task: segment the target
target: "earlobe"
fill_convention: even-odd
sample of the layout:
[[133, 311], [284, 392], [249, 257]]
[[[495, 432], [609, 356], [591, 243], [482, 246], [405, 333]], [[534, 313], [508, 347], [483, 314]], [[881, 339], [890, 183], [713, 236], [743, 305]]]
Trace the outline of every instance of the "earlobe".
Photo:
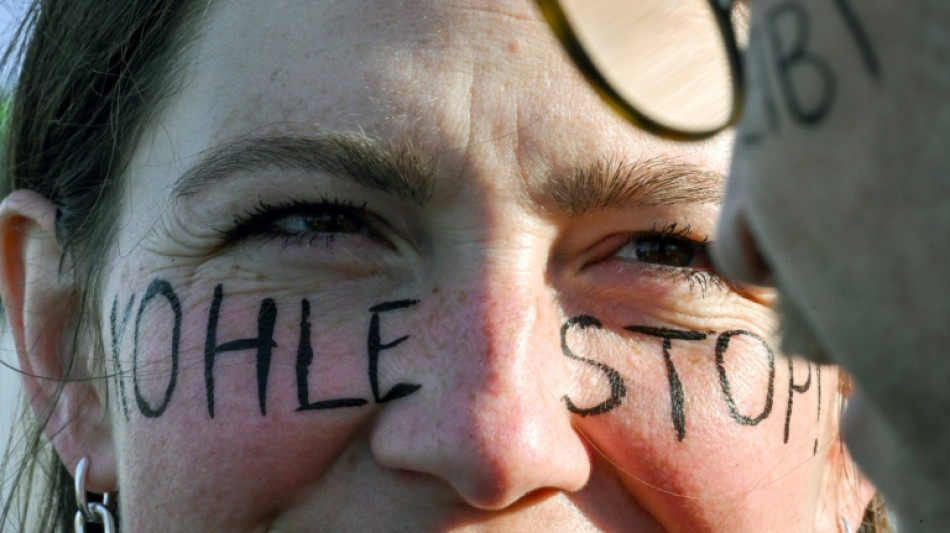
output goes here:
[[0, 208], [0, 292], [18, 357], [24, 388], [34, 414], [57, 451], [63, 464], [73, 472], [80, 458], [86, 455], [94, 466], [87, 480], [88, 491], [103, 492], [115, 489], [115, 469], [110, 422], [104, 399], [100, 395], [90, 370], [89, 351], [75, 345], [77, 317], [80, 311], [71, 278], [70, 266], [63, 262], [64, 254], [55, 237], [56, 207], [47, 199], [32, 190], [17, 190], [6, 197]]

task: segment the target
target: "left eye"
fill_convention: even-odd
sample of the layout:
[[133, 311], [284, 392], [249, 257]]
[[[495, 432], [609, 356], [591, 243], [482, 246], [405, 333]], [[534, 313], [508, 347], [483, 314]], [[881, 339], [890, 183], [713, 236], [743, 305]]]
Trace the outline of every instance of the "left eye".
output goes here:
[[668, 235], [658, 234], [647, 234], [633, 237], [618, 253], [619, 256], [658, 266], [699, 270], [707, 270], [712, 267], [707, 253], [706, 243]]

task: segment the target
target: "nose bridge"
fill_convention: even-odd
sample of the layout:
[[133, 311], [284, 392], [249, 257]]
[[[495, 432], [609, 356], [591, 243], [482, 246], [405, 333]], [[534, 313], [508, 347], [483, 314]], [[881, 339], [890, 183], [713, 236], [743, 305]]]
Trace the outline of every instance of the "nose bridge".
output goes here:
[[[514, 413], [524, 411], [526, 404], [546, 403], [550, 400], [557, 401], [556, 393], [563, 366], [557, 351], [558, 332], [557, 313], [553, 295], [545, 280], [545, 259], [529, 237], [512, 230], [485, 248], [480, 258], [478, 272], [469, 285], [459, 283], [467, 288], [461, 300], [468, 317], [457, 316], [458, 323], [469, 323], [466, 336], [458, 338], [461, 343], [456, 350], [461, 354], [471, 354], [469, 371], [478, 380], [465, 380], [459, 385], [474, 387], [480, 393], [475, 401], [484, 411], [500, 417], [499, 409]], [[512, 405], [494, 401], [509, 395], [530, 396], [531, 400]]]
[[568, 420], [566, 413], [559, 405], [557, 390], [562, 389], [562, 366], [556, 351], [557, 327], [553, 302], [542, 280], [543, 275], [516, 254], [501, 252], [492, 257], [486, 257], [482, 281], [471, 293], [477, 318], [473, 324], [472, 335], [460, 352], [475, 355], [470, 371], [472, 379], [460, 379], [457, 386], [470, 392], [469, 400], [465, 401], [467, 425], [476, 430], [474, 444], [483, 446], [484, 454], [500, 453], [503, 445], [509, 449], [537, 446], [545, 431], [541, 424], [550, 424]]
[[516, 242], [508, 243], [488, 249], [483, 257], [479, 280], [470, 293], [480, 317], [480, 342], [485, 345], [488, 363], [497, 363], [496, 359], [516, 363], [528, 363], [531, 341], [541, 341], [551, 333], [557, 331], [556, 313], [552, 296], [544, 279], [544, 263], [529, 244]]
[[477, 268], [469, 270], [465, 280], [455, 280], [453, 291], [443, 291], [443, 300], [453, 304], [452, 310], [429, 309], [440, 333], [423, 343], [429, 352], [425, 360], [433, 362], [427, 373], [434, 386], [411, 402], [384, 407], [372, 439], [377, 459], [386, 466], [427, 473], [449, 483], [464, 501], [478, 508], [502, 508], [539, 489], [577, 490], [586, 483], [590, 464], [585, 445], [572, 428], [569, 414], [559, 399], [566, 388], [564, 366], [559, 356], [557, 313], [553, 299], [544, 280], [544, 265], [529, 248], [507, 244], [484, 248]]
[[451, 340], [439, 344], [450, 346], [442, 356], [448, 356], [454, 367], [464, 369], [472, 379], [461, 380], [460, 387], [473, 386], [485, 396], [508, 394], [513, 386], [535, 387], [544, 382], [553, 387], [562, 362], [558, 358], [558, 319], [554, 297], [545, 279], [546, 256], [542, 246], [536, 244], [540, 239], [512, 229], [488, 239], [472, 262], [475, 266], [465, 272], [455, 273], [443, 277], [451, 280], [448, 284], [456, 288], [446, 309], [433, 310], [444, 324]]

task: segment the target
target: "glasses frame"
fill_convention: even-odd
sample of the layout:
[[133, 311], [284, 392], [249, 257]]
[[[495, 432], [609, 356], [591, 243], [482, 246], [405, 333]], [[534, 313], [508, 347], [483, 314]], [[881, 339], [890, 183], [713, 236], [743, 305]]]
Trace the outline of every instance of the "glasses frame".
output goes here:
[[712, 129], [691, 131], [664, 124], [641, 111], [619, 94], [595, 65], [578, 38], [558, 0], [536, 0], [548, 24], [586, 80], [607, 104], [625, 119], [641, 129], [660, 137], [680, 141], [696, 141], [710, 138], [739, 121], [745, 99], [745, 92], [743, 80], [743, 65], [735, 34], [731, 16], [736, 0], [708, 0], [721, 34], [726, 52], [733, 88], [731, 114], [725, 123]]

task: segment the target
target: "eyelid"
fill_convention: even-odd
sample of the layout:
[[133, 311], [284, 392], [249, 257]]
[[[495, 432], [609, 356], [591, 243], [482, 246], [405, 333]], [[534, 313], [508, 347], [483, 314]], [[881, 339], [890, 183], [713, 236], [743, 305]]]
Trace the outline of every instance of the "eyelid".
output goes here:
[[[365, 209], [365, 203], [358, 206], [348, 200], [330, 199], [325, 197], [319, 202], [293, 200], [270, 204], [260, 199], [253, 207], [233, 216], [233, 222], [230, 228], [220, 232], [226, 244], [235, 244], [256, 238], [279, 237], [293, 237], [295, 234], [277, 230], [275, 224], [290, 217], [297, 216], [303, 217], [318, 212], [322, 214], [337, 212], [360, 218], [363, 231], [371, 231], [372, 225]], [[346, 233], [313, 232], [313, 235], [346, 235]]]
[[638, 240], [648, 237], [654, 237], [660, 239], [669, 239], [690, 247], [694, 252], [699, 251], [705, 253], [708, 257], [708, 251], [711, 244], [708, 235], [704, 235], [700, 241], [692, 238], [693, 231], [690, 225], [681, 226], [674, 222], [667, 225], [661, 229], [655, 224], [648, 231], [638, 231], [629, 233], [621, 246], [617, 247], [615, 251], [612, 255], [615, 255], [629, 246], [638, 242]]
[[[682, 226], [674, 222], [660, 229], [656, 224], [649, 230], [630, 233], [619, 247], [615, 247], [613, 252], [605, 257], [604, 260], [617, 259], [634, 265], [642, 271], [664, 276], [669, 276], [676, 281], [688, 284], [691, 290], [698, 285], [704, 295], [710, 287], [717, 288], [725, 291], [730, 289], [728, 282], [716, 273], [713, 265], [709, 259], [709, 249], [713, 244], [706, 235], [700, 240], [691, 237], [693, 233], [690, 225]], [[707, 267], [668, 265], [643, 261], [637, 258], [635, 253], [620, 255], [624, 250], [636, 245], [639, 239], [650, 236], [662, 239], [672, 239], [692, 248], [695, 253], [705, 254]]]

